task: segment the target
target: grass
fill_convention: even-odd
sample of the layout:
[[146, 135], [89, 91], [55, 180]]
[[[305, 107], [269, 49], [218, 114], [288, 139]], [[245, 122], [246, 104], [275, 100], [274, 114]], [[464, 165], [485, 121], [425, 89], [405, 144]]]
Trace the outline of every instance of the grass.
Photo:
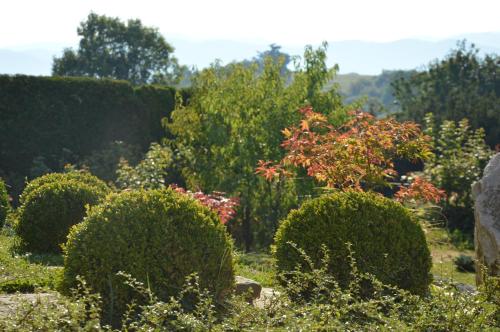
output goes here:
[[0, 229], [0, 293], [13, 293], [17, 292], [26, 293], [31, 293], [40, 288], [55, 288], [59, 276], [62, 269], [61, 265], [62, 261], [61, 257], [57, 255], [42, 255], [34, 256], [28, 255], [20, 256], [12, 254], [10, 249], [14, 243], [14, 238], [3, 233], [2, 234]]
[[433, 266], [431, 271], [434, 275], [451, 280], [452, 281], [471, 285], [475, 285], [475, 273], [458, 271], [455, 266], [453, 260], [461, 254], [468, 255], [474, 257], [475, 255], [473, 250], [466, 249], [461, 246], [456, 246], [453, 242], [448, 232], [444, 228], [438, 227], [426, 226], [425, 229], [427, 239], [431, 252], [433, 262]]
[[272, 287], [276, 285], [274, 265], [273, 260], [269, 254], [265, 253], [248, 253], [236, 252], [236, 274], [257, 281], [264, 287]]

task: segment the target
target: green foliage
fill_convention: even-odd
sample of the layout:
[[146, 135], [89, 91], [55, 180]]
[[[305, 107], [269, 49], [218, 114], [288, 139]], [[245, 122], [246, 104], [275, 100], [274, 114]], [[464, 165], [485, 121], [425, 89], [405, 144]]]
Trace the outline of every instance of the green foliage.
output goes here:
[[[350, 270], [347, 243], [351, 243], [359, 271], [372, 274], [384, 283], [397, 286], [417, 294], [425, 294], [431, 281], [431, 259], [423, 231], [407, 209], [398, 203], [373, 193], [348, 191], [335, 193], [307, 201], [297, 210], [293, 210], [281, 224], [276, 235], [273, 252], [277, 262], [277, 269], [285, 274], [293, 271], [298, 267], [308, 271], [320, 265], [322, 258], [321, 249], [324, 244], [330, 253], [328, 263], [331, 273], [342, 287], [346, 287], [350, 281]], [[298, 248], [302, 250], [312, 259], [310, 263], [303, 261]]]
[[264, 287], [272, 287], [276, 286], [276, 279], [274, 267], [274, 259], [271, 258], [269, 254], [252, 252], [248, 253], [236, 252], [235, 256], [236, 268], [236, 275], [242, 276], [256, 281]]
[[0, 231], [1, 229], [5, 223], [5, 221], [10, 210], [10, 205], [9, 198], [6, 186], [4, 181], [0, 177]]
[[82, 167], [89, 170], [93, 174], [97, 176], [97, 177], [106, 181], [110, 181], [114, 182], [116, 180], [118, 165], [121, 159], [124, 159], [134, 164], [137, 163], [142, 153], [141, 148], [136, 145], [131, 145], [121, 141], [115, 141], [110, 143], [105, 147], [103, 149], [94, 151], [78, 163]]
[[[3, 177], [9, 185], [14, 186], [10, 194], [14, 197], [21, 192], [24, 177], [32, 178], [48, 171], [61, 171], [66, 163], [81, 165], [86, 157], [93, 155], [98, 151], [109, 149], [109, 144], [116, 141], [121, 141], [126, 145], [138, 146], [141, 152], [146, 151], [151, 142], [159, 140], [166, 134], [160, 120], [169, 116], [175, 102], [175, 91], [171, 88], [152, 86], [134, 87], [127, 82], [86, 78], [66, 78], [0, 75], [0, 153], [0, 169]], [[115, 177], [113, 173], [105, 175], [105, 179]], [[30, 174], [33, 169], [37, 169], [37, 174]], [[88, 163], [89, 168], [93, 169], [93, 164]]]
[[[202, 287], [199, 277], [190, 274], [178, 295], [163, 301], [155, 295], [147, 285], [138, 281], [129, 275], [122, 273], [126, 286], [143, 299], [143, 303], [131, 303], [129, 309], [122, 318], [122, 326], [114, 328], [103, 325], [100, 296], [92, 294], [92, 289], [81, 279], [78, 285], [79, 289], [69, 297], [53, 296], [34, 302], [23, 302], [15, 313], [0, 320], [0, 330], [8, 332], [48, 330], [109, 331], [253, 331], [449, 331], [453, 332], [472, 331], [496, 331], [499, 321], [498, 302], [495, 302], [495, 288], [499, 285], [498, 280], [486, 280], [487, 284], [476, 293], [462, 293], [451, 284], [445, 282], [433, 286], [429, 295], [425, 297], [416, 296], [381, 283], [371, 275], [356, 270], [356, 261], [351, 259], [352, 282], [343, 290], [329, 272], [326, 264], [307, 272], [297, 272], [285, 287], [258, 306], [251, 305], [241, 297], [230, 297], [221, 308], [214, 302], [212, 294]], [[312, 295], [309, 301], [290, 301], [295, 294], [304, 293], [304, 285], [315, 285], [309, 289]], [[359, 291], [366, 280], [374, 285], [372, 297], [361, 296]], [[328, 250], [323, 254], [328, 257]]]
[[454, 263], [457, 269], [458, 270], [464, 272], [475, 272], [475, 264], [474, 260], [471, 256], [465, 255], [460, 255], [454, 259]]
[[186, 277], [193, 273], [199, 273], [201, 286], [207, 288], [217, 301], [222, 299], [232, 287], [234, 282], [232, 243], [225, 229], [216, 215], [187, 196], [167, 189], [146, 191], [128, 191], [109, 196], [104, 204], [91, 208], [84, 222], [72, 228], [65, 249], [65, 258], [64, 287], [66, 291], [76, 285], [76, 278], [79, 274], [85, 279], [92, 290], [101, 294], [103, 301], [103, 312], [107, 321], [117, 322], [132, 299], [142, 301], [133, 290], [123, 285], [123, 278], [116, 275], [121, 270], [146, 285], [159, 299], [166, 301], [171, 296], [179, 293]]
[[444, 215], [447, 221], [447, 226], [452, 229], [458, 228], [470, 234], [472, 233], [474, 224], [473, 201], [471, 195], [471, 185], [482, 177], [483, 170], [493, 153], [486, 144], [484, 139], [485, 135], [483, 129], [472, 130], [466, 118], [457, 123], [453, 121], [443, 121], [438, 131], [437, 130], [433, 114], [429, 113], [425, 116], [426, 133], [433, 138], [435, 156], [425, 164], [424, 172], [433, 184], [446, 192], [447, 198], [441, 201]]
[[20, 299], [13, 298], [17, 303], [16, 310], [7, 317], [0, 320], [0, 330], [7, 332], [55, 331], [84, 331], [89, 332], [106, 331], [110, 331], [110, 328], [102, 326], [100, 322], [100, 299], [98, 294], [91, 294], [83, 281], [79, 286], [80, 294], [74, 294], [70, 297], [64, 297], [54, 292], [42, 296], [36, 295], [36, 300]]
[[165, 179], [167, 176], [167, 168], [172, 164], [172, 153], [170, 149], [157, 143], [152, 143], [144, 159], [139, 162], [135, 167], [130, 166], [127, 160], [121, 159], [118, 165], [117, 174], [117, 184], [119, 188], [138, 189], [160, 189], [166, 187]]
[[342, 113], [340, 97], [334, 89], [325, 90], [324, 85], [335, 75], [335, 69], [326, 67], [326, 45], [316, 50], [306, 47], [303, 65], [296, 68], [293, 81], [287, 84], [286, 78], [281, 75], [283, 60], [279, 61], [268, 57], [261, 72], [257, 64], [250, 66], [239, 63], [232, 63], [226, 66], [215, 63], [211, 67], [200, 72], [193, 78], [192, 95], [186, 106], [178, 104], [167, 127], [175, 137], [170, 143], [189, 189], [196, 190], [201, 189], [205, 192], [220, 191], [240, 198], [239, 221], [232, 225], [239, 227], [247, 250], [253, 245], [254, 232], [258, 233], [261, 245], [267, 246], [270, 242], [278, 221], [297, 201], [293, 182], [268, 183], [254, 173], [259, 159], [274, 160], [280, 159], [284, 156], [280, 144], [282, 138], [281, 129], [299, 120], [298, 109], [305, 104], [313, 104], [318, 111], [337, 119]]
[[[49, 266], [46, 261], [35, 263], [32, 260], [33, 256], [29, 255], [12, 255], [11, 250], [15, 245], [15, 241], [14, 237], [4, 235], [0, 233], [0, 293], [14, 293], [19, 292], [24, 293], [26, 292], [31, 293], [40, 288], [55, 288], [60, 276], [61, 269], [56, 266]], [[44, 258], [48, 258], [46, 255]]]
[[292, 73], [288, 67], [291, 63], [294, 58], [288, 54], [281, 51], [281, 46], [274, 43], [269, 45], [269, 49], [262, 52], [258, 52], [258, 55], [250, 60], [244, 60], [243, 64], [250, 66], [257, 64], [258, 68], [257, 71], [261, 74], [264, 70], [265, 65], [266, 67], [266, 62], [270, 59], [276, 64], [280, 66], [280, 75], [288, 80], [287, 81], [291, 79]]
[[21, 198], [22, 204], [17, 212], [18, 220], [14, 227], [16, 234], [20, 237], [19, 250], [24, 252], [41, 253], [56, 253], [61, 252], [61, 244], [65, 243], [70, 227], [82, 221], [86, 211], [87, 205], [94, 205], [101, 201], [109, 191], [106, 185], [96, 178], [87, 174], [70, 173], [66, 174], [50, 174], [35, 180], [28, 185]]
[[487, 55], [483, 58], [478, 57], [478, 50], [472, 44], [469, 48], [464, 41], [444, 59], [430, 64], [426, 71], [416, 72], [409, 78], [402, 77], [394, 83], [395, 96], [401, 106], [403, 118], [413, 120], [423, 124], [425, 115], [430, 112], [434, 113], [438, 126], [446, 120], [457, 121], [468, 118], [473, 129], [484, 128], [487, 142], [490, 146], [500, 143], [500, 91], [499, 87], [500, 59], [498, 55]]
[[100, 179], [85, 171], [72, 171], [67, 173], [52, 173], [46, 174], [35, 179], [31, 181], [27, 184], [19, 198], [20, 203], [23, 204], [25, 203], [27, 197], [34, 191], [46, 184], [55, 183], [60, 183], [68, 181], [75, 181], [89, 186], [93, 188], [97, 191], [100, 196], [104, 196], [110, 192], [110, 188], [102, 181]]
[[54, 58], [52, 72], [54, 76], [84, 76], [102, 78], [110, 78], [129, 81], [134, 84], [147, 84], [151, 83], [174, 84], [178, 82], [182, 73], [182, 69], [173, 55], [174, 49], [164, 38], [157, 29], [143, 26], [140, 20], [128, 20], [127, 24], [123, 23], [119, 19], [90, 13], [86, 21], [82, 22], [77, 31], [79, 36], [81, 37], [78, 50], [65, 49], [61, 58]]
[[388, 114], [393, 114], [400, 111], [400, 105], [395, 102], [394, 91], [391, 83], [399, 79], [408, 78], [415, 73], [412, 71], [393, 71], [385, 70], [378, 76], [361, 75], [353, 73], [337, 75], [333, 82], [338, 83], [340, 92], [344, 99], [344, 103], [349, 104], [364, 99], [363, 110], [377, 116]]

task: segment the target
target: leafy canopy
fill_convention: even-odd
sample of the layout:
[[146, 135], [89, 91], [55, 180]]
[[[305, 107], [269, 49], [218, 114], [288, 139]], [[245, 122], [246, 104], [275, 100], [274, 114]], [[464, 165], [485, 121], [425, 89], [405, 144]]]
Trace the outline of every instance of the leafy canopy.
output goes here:
[[431, 63], [425, 71], [416, 72], [410, 77], [403, 77], [393, 83], [396, 98], [402, 107], [402, 118], [416, 121], [423, 125], [425, 114], [434, 112], [436, 124], [440, 125], [446, 120], [459, 121], [465, 118], [469, 119], [471, 127], [475, 129], [481, 128], [485, 129], [487, 143], [492, 146], [500, 142], [500, 56], [493, 54], [482, 57], [478, 55], [479, 50], [472, 45], [468, 47], [464, 41], [444, 59], [438, 62]]
[[[286, 214], [289, 208], [295, 204], [294, 185], [290, 182], [277, 185], [267, 183], [253, 172], [259, 160], [264, 158], [274, 160], [283, 158], [283, 151], [279, 145], [282, 139], [281, 129], [299, 120], [296, 109], [310, 103], [329, 117], [339, 117], [343, 110], [340, 96], [335, 89], [325, 89], [325, 85], [333, 78], [336, 69], [326, 67], [326, 44], [318, 49], [306, 48], [302, 65], [296, 68], [293, 74], [293, 81], [289, 82], [281, 73], [285, 58], [266, 57], [263, 69], [259, 70], [259, 64], [233, 63], [223, 67], [219, 62], [193, 76], [192, 95], [187, 105], [179, 103], [171, 116], [172, 120], [167, 126], [175, 138], [171, 143], [180, 169], [190, 190], [221, 191], [240, 198], [239, 214], [249, 244], [252, 231], [248, 226], [256, 220], [261, 225], [268, 225], [272, 228], [277, 226], [277, 220]], [[273, 234], [272, 229], [267, 234]]]
[[281, 145], [287, 152], [286, 156], [276, 166], [269, 162], [260, 161], [256, 172], [270, 180], [279, 172], [286, 172], [286, 168], [290, 166], [306, 169], [308, 175], [331, 188], [347, 189], [352, 188], [357, 190], [370, 189], [389, 185], [389, 181], [397, 175], [394, 165], [395, 158], [403, 158], [412, 161], [429, 159], [432, 154], [430, 149], [429, 138], [421, 132], [417, 124], [410, 122], [400, 123], [391, 118], [385, 119], [377, 119], [371, 115], [360, 111], [351, 112], [351, 119], [340, 125], [332, 125], [324, 115], [313, 111], [312, 107], [307, 107], [300, 110], [302, 117], [300, 124], [284, 129], [285, 139]]
[[471, 195], [471, 185], [482, 177], [483, 170], [493, 153], [485, 142], [485, 133], [483, 129], [473, 130], [466, 118], [457, 123], [453, 121], [444, 121], [438, 128], [433, 113], [428, 113], [425, 118], [426, 126], [426, 133], [433, 138], [433, 148], [435, 153], [425, 165], [424, 172], [433, 184], [443, 189], [446, 193], [447, 199], [442, 202], [443, 212], [448, 222], [448, 226], [452, 228], [459, 228], [463, 230], [472, 232], [474, 223], [473, 208], [473, 201]]
[[86, 21], [82, 22], [77, 30], [77, 34], [81, 37], [78, 50], [74, 50], [70, 48], [64, 50], [62, 57], [54, 59], [52, 71], [53, 76], [84, 76], [102, 78], [110, 78], [130, 81], [134, 84], [146, 84], [150, 83], [173, 84], [177, 83], [180, 78], [183, 69], [173, 55], [174, 49], [159, 32], [156, 28], [143, 26], [139, 19], [129, 20], [126, 24], [119, 19], [90, 13]]

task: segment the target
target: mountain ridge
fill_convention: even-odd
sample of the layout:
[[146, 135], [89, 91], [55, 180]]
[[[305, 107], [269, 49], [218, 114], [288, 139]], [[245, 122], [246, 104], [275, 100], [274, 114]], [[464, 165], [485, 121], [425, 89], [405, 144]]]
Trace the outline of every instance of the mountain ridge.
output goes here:
[[[406, 70], [422, 68], [432, 61], [443, 58], [456, 46], [457, 41], [464, 39], [480, 48], [482, 54], [489, 53], [500, 54], [500, 32], [466, 34], [442, 40], [432, 41], [412, 38], [399, 40], [391, 42], [349, 41], [337, 41], [329, 43], [328, 54], [328, 65], [339, 64], [341, 74], [356, 73], [363, 75], [379, 75], [384, 70]], [[269, 45], [265, 43], [254, 43], [224, 40], [195, 41], [173, 38], [167, 39], [176, 49], [174, 54], [179, 59], [180, 63], [201, 68], [208, 66], [216, 59], [220, 59], [224, 63], [252, 58], [259, 52], [265, 51]], [[12, 48], [0, 48], [0, 74], [50, 75], [51, 70], [52, 58], [62, 54], [63, 48], [55, 44], [35, 44], [37, 45]], [[282, 45], [282, 51], [294, 55], [302, 55], [303, 47]]]

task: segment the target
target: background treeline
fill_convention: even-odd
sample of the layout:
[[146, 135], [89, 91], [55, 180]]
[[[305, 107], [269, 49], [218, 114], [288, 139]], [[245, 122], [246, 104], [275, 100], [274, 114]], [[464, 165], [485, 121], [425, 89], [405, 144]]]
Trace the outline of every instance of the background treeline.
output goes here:
[[[65, 164], [74, 164], [81, 165], [84, 161], [102, 177], [109, 180], [115, 174], [108, 174], [114, 170], [106, 170], [106, 165], [96, 165], [99, 161], [117, 164], [119, 156], [115, 156], [115, 160], [102, 160], [99, 152], [121, 150], [120, 154], [131, 159], [138, 158], [149, 146], [151, 142], [160, 140], [165, 134], [161, 124], [161, 119], [169, 116], [175, 105], [175, 89], [163, 86], [141, 86], [135, 87], [125, 81], [115, 81], [106, 79], [17, 76], [1, 75], [0, 83], [0, 176], [6, 179], [12, 188], [12, 196], [22, 188], [25, 177], [32, 178], [50, 171], [61, 171]], [[113, 157], [108, 154], [106, 158]]]

